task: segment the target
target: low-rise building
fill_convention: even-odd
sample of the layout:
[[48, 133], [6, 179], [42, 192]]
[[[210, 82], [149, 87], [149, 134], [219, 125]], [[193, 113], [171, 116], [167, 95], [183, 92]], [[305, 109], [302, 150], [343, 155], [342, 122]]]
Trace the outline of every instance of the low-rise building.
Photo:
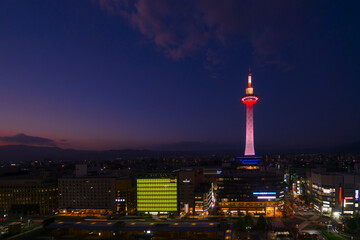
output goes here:
[[262, 214], [268, 217], [277, 217], [282, 216], [282, 213], [284, 201], [284, 177], [282, 173], [273, 168], [269, 168], [261, 165], [261, 157], [242, 157], [233, 166], [227, 169], [223, 169], [222, 173], [217, 180], [217, 189], [216, 200], [222, 214], [229, 215], [243, 215], [247, 214], [254, 215], [260, 215]]
[[310, 195], [314, 204], [314, 209], [324, 215], [330, 216], [332, 215], [336, 216], [343, 215], [351, 215], [359, 212], [359, 199], [360, 179], [360, 175], [355, 173], [341, 172], [326, 172], [326, 170], [316, 169], [311, 171], [308, 189], [310, 189]]
[[215, 206], [215, 200], [213, 188], [213, 184], [211, 183], [202, 183], [196, 188], [195, 193], [195, 213], [200, 214], [208, 215], [210, 210]]

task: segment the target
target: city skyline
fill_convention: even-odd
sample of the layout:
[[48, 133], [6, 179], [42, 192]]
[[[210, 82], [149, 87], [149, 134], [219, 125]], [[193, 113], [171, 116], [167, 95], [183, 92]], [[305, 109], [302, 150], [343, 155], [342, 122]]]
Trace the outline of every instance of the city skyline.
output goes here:
[[254, 5], [249, 2], [230, 1], [226, 3], [198, 1], [182, 5], [157, 0], [151, 4], [145, 1], [98, 1], [82, 0], [77, 2], [68, 1], [40, 2], [36, 4], [26, 1], [1, 1], [0, 6], [0, 22], [1, 26], [0, 57], [0, 145], [16, 144], [97, 150], [129, 148], [147, 148], [185, 142], [208, 143], [243, 147], [245, 136], [245, 110], [241, 100], [250, 63], [257, 93], [263, 99], [256, 107], [254, 120], [256, 145], [262, 148], [300, 148], [323, 147], [360, 141], [360, 100], [355, 97], [360, 88], [359, 77], [359, 36], [356, 11], [345, 3], [312, 2], [290, 3], [279, 1]]

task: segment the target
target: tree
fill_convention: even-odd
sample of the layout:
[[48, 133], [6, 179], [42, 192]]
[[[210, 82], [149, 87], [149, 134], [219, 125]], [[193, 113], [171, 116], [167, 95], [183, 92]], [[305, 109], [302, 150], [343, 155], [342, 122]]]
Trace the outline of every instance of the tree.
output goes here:
[[352, 218], [348, 220], [347, 223], [347, 227], [351, 230], [353, 231], [356, 230], [357, 226], [357, 221], [356, 223], [357, 219], [356, 218]]
[[267, 223], [265, 217], [263, 215], [259, 215], [261, 216], [259, 217], [255, 226], [255, 229], [260, 230], [265, 230], [266, 228]]
[[246, 214], [244, 218], [244, 221], [246, 229], [252, 229], [254, 224], [252, 217], [248, 214]]
[[347, 228], [352, 232], [356, 234], [360, 234], [360, 218], [357, 214], [356, 216], [353, 216], [353, 218], [349, 219], [346, 223]]
[[235, 227], [236, 231], [240, 232], [245, 230], [246, 228], [244, 220], [244, 217], [239, 217], [235, 225]]

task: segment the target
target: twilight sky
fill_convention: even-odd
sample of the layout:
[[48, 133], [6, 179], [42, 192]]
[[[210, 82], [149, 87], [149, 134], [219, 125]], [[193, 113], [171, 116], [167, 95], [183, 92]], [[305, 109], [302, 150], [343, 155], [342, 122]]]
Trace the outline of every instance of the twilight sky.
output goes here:
[[245, 91], [249, 63], [252, 69], [254, 91], [261, 99], [254, 109], [255, 133], [255, 145], [261, 148], [292, 148], [317, 147], [348, 143], [360, 140], [360, 81], [360, 19], [355, 2], [340, 1], [236, 0], [221, 1], [201, 0], [197, 1], [123, 0], [1, 0], [0, 8], [0, 144], [28, 144], [83, 149], [139, 148], [183, 142], [204, 142], [243, 146], [245, 131], [245, 107], [238, 101]]

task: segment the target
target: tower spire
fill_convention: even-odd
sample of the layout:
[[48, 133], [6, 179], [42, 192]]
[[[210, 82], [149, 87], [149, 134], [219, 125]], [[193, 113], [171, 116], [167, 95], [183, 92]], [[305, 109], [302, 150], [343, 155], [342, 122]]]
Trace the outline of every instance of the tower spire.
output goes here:
[[249, 68], [248, 81], [248, 88], [252, 88], [251, 83], [252, 83], [251, 76], [251, 68], [249, 64]]

